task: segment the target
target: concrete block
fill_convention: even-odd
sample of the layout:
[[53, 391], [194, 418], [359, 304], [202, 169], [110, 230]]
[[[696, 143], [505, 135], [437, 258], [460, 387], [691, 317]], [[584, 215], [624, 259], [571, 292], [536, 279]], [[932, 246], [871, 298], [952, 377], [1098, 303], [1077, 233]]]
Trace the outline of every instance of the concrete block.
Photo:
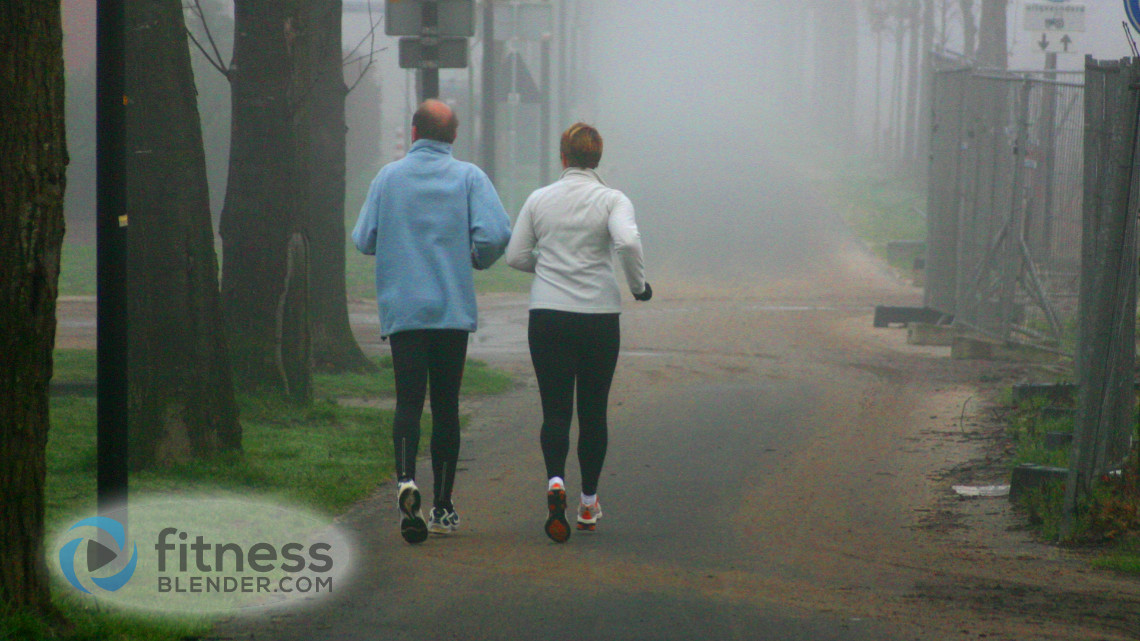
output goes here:
[[1044, 444], [1047, 449], [1054, 450], [1062, 450], [1071, 447], [1073, 437], [1073, 433], [1069, 432], [1049, 432], [1045, 434]]
[[907, 343], [913, 345], [936, 346], [952, 346], [954, 337], [960, 333], [958, 329], [947, 325], [938, 325], [926, 323], [913, 323], [908, 325]]
[[1027, 493], [1054, 482], [1065, 482], [1068, 475], [1068, 469], [1064, 468], [1031, 464], [1023, 464], [1014, 468], [1011, 478], [1009, 497], [1011, 501], [1016, 501]]
[[1014, 385], [1012, 389], [1013, 402], [1020, 402], [1035, 398], [1043, 398], [1052, 405], [1072, 407], [1076, 399], [1077, 385], [1073, 383], [1025, 383]]
[[873, 323], [873, 327], [887, 327], [893, 323], [911, 324], [917, 322], [935, 324], [952, 322], [953, 318], [933, 309], [922, 307], [909, 307], [880, 305], [875, 307]]
[[994, 352], [998, 345], [992, 342], [964, 336], [958, 335], [952, 337], [951, 346], [951, 358], [961, 360], [992, 360], [994, 357]]

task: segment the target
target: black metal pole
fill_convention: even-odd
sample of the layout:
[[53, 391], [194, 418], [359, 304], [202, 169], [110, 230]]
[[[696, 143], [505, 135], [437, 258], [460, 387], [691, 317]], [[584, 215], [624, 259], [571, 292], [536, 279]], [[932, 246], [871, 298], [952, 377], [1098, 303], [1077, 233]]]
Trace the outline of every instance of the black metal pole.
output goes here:
[[124, 34], [125, 30], [125, 0], [100, 0], [97, 4], [97, 89], [96, 105], [97, 239], [97, 505], [100, 514], [114, 514], [125, 523], [128, 482], [127, 297], [127, 222], [125, 172], [126, 141], [125, 136], [126, 115]]
[[435, 0], [426, 0], [422, 6], [422, 35], [424, 39], [424, 59], [432, 61], [432, 65], [422, 69], [420, 75], [421, 102], [428, 99], [439, 98], [439, 70], [438, 66], [439, 58], [439, 28], [438, 5]]
[[483, 45], [482, 68], [482, 116], [481, 148], [482, 169], [494, 183], [496, 170], [496, 114], [495, 75], [496, 71], [495, 58], [496, 54], [494, 40], [494, 7], [491, 0], [484, 0], [483, 11], [483, 26], [482, 41]]

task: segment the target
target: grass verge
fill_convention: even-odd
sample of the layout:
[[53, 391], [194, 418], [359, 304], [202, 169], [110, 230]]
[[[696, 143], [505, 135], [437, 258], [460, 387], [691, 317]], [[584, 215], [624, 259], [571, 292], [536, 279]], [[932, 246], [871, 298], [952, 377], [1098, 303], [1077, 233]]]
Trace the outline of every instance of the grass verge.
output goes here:
[[[336, 514], [371, 494], [382, 481], [391, 477], [394, 467], [390, 438], [393, 412], [381, 406], [395, 394], [390, 358], [378, 359], [379, 375], [314, 375], [314, 403], [303, 408], [275, 398], [239, 396], [243, 430], [243, 452], [170, 468], [131, 475], [131, 495], [193, 491], [251, 494], [274, 497], [327, 514]], [[96, 400], [82, 397], [56, 397], [51, 400], [51, 430], [49, 435], [46, 509], [49, 532], [74, 514], [95, 511], [96, 429]], [[58, 638], [68, 641], [105, 640], [166, 641], [199, 637], [209, 631], [210, 622], [152, 618], [100, 610], [88, 600], [73, 598], [65, 585], [56, 585], [54, 601], [75, 628], [64, 636], [50, 637], [45, 623], [24, 617], [0, 617], [0, 639], [18, 641]], [[95, 353], [90, 350], [56, 350], [54, 382], [64, 383], [95, 380]], [[465, 371], [462, 393], [465, 397], [496, 394], [511, 388], [511, 377], [471, 359]], [[430, 432], [430, 418], [423, 425], [426, 439]]]
[[[1071, 533], [1063, 537], [1065, 483], [1056, 482], [1027, 493], [1019, 502], [1031, 524], [1043, 539], [1097, 550], [1091, 564], [1096, 567], [1140, 576], [1140, 480], [1134, 467], [1100, 479], [1090, 496], [1083, 500]], [[1056, 409], [1040, 399], [1031, 399], [1013, 407], [1008, 432], [1013, 448], [1010, 463], [1011, 467], [1026, 463], [1065, 468], [1069, 463], [1070, 447], [1049, 447], [1048, 434], [1073, 434], [1074, 418], [1056, 415]], [[1132, 462], [1137, 459], [1134, 451]]]

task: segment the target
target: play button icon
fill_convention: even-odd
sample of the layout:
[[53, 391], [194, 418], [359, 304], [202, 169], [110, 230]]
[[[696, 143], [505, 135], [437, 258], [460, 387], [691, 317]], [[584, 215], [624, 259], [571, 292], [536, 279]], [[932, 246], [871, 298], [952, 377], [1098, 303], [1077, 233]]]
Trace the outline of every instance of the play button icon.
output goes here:
[[105, 566], [115, 560], [118, 556], [118, 552], [94, 540], [87, 540], [87, 566], [88, 572], [93, 572]]

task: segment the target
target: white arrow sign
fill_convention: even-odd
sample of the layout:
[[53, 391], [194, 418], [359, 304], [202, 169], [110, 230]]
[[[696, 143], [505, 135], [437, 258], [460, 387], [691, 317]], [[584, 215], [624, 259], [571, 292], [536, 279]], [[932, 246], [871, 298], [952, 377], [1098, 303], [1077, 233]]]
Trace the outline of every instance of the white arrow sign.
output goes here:
[[1034, 49], [1042, 53], [1080, 53], [1080, 48], [1074, 35], [1069, 33], [1045, 32], [1033, 41]]

